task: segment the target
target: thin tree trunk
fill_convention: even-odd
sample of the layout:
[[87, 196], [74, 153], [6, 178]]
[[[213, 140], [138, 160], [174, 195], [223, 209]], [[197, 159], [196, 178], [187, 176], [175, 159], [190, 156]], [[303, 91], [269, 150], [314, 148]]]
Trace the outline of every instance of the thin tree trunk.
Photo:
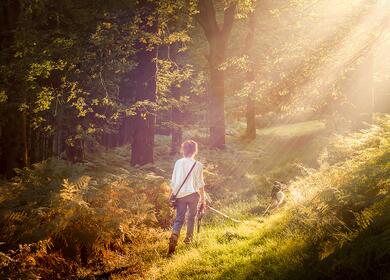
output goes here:
[[27, 118], [26, 113], [27, 112], [23, 111], [21, 113], [21, 121], [22, 119], [21, 126], [21, 131], [23, 151], [22, 156], [23, 162], [23, 166], [29, 166], [29, 151], [28, 146], [27, 129]]
[[[247, 97], [246, 114], [247, 127], [246, 128], [246, 137], [250, 139], [256, 139], [256, 122], [255, 118], [256, 114], [255, 100], [253, 97], [254, 92], [249, 92]], [[255, 24], [256, 23], [254, 13], [253, 11], [249, 16], [248, 25], [248, 33], [246, 38], [245, 47], [245, 51], [249, 58], [251, 58], [251, 51], [253, 47], [254, 40]], [[248, 65], [249, 68], [246, 74], [246, 82], [250, 84], [254, 81], [255, 75], [251, 65]], [[251, 61], [253, 60], [249, 59]]]
[[255, 103], [251, 97], [249, 96], [247, 97], [246, 114], [246, 119], [247, 123], [246, 132], [246, 137], [249, 139], [255, 139], [256, 137], [256, 121], [255, 117], [256, 113]]
[[175, 108], [171, 108], [171, 120], [172, 124], [171, 133], [171, 154], [174, 155], [178, 153], [180, 149], [180, 146], [182, 142], [182, 130], [180, 126], [182, 123], [182, 113], [179, 109]]
[[58, 132], [54, 132], [52, 144], [52, 154], [54, 155], [58, 155], [57, 151], [58, 145]]
[[[171, 111], [171, 155], [177, 154], [180, 150], [180, 146], [182, 142], [182, 131], [181, 127], [183, 119], [183, 114], [179, 106], [172, 106]], [[172, 95], [174, 99], [178, 102], [182, 93], [188, 87], [188, 83], [186, 82], [182, 85], [176, 85], [178, 84], [172, 86]], [[179, 64], [178, 51], [179, 47], [177, 42], [166, 51], [169, 52], [169, 56], [175, 63]]]

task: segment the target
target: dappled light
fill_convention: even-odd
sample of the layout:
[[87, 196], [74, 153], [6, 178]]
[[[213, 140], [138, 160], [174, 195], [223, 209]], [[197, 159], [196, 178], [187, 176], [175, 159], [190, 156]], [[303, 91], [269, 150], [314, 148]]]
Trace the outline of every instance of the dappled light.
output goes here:
[[390, 0], [190, 0], [34, 1], [17, 0], [0, 3], [0, 279], [366, 279], [390, 279], [390, 193]]

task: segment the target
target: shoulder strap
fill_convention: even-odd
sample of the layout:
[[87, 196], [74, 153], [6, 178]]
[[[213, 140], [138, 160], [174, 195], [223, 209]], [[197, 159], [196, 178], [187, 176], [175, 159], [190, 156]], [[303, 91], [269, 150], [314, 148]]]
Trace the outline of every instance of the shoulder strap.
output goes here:
[[181, 189], [191, 173], [195, 166], [197, 162], [198, 161], [195, 161], [187, 175], [183, 181], [175, 195], [176, 196], [177, 196]]

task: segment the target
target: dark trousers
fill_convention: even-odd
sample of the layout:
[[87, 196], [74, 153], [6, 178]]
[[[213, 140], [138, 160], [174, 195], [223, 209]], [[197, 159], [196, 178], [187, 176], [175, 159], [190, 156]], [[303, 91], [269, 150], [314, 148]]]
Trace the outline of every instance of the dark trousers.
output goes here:
[[197, 192], [178, 199], [177, 198], [176, 217], [175, 221], [173, 225], [173, 233], [179, 235], [184, 222], [186, 213], [188, 208], [187, 229], [186, 237], [191, 238], [193, 235], [195, 219], [197, 212], [197, 207], [200, 196]]

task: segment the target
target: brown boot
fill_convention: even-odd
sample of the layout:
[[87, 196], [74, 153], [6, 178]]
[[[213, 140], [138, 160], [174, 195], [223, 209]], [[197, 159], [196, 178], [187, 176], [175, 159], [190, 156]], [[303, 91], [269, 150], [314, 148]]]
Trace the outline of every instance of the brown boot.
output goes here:
[[178, 241], [178, 235], [176, 233], [172, 233], [171, 238], [170, 236], [169, 242], [168, 257], [172, 255], [175, 251], [176, 246]]
[[193, 238], [191, 237], [193, 236], [186, 236], [185, 240], [184, 238], [184, 243], [188, 245], [188, 244], [192, 243]]

